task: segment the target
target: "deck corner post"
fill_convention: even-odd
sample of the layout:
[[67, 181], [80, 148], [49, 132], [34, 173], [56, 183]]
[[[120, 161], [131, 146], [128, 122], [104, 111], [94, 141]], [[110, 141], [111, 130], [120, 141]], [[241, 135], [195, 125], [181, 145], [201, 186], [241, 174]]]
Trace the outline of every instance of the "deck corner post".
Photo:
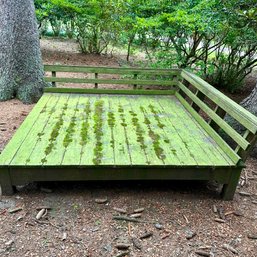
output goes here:
[[222, 189], [221, 194], [223, 200], [233, 200], [234, 195], [238, 184], [242, 169], [240, 166], [239, 168], [231, 170], [231, 175], [228, 184], [224, 184]]
[[0, 166], [0, 183], [1, 191], [2, 195], [12, 195], [14, 192], [14, 188], [12, 184], [10, 175], [9, 170], [8, 168], [1, 168]]

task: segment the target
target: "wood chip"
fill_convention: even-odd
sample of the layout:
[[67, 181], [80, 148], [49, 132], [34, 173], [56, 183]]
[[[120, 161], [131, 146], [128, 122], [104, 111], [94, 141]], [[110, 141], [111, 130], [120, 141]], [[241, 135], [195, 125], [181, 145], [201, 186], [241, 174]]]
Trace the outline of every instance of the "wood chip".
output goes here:
[[151, 232], [147, 232], [141, 236], [140, 235], [140, 239], [145, 239], [153, 236], [153, 233]]
[[132, 223], [128, 222], [128, 233], [130, 237], [131, 235], [131, 224]]
[[17, 221], [21, 221], [24, 217], [25, 216], [20, 216], [15, 220]]
[[22, 207], [18, 207], [13, 209], [8, 210], [9, 213], [12, 214], [20, 211], [24, 209]]
[[255, 234], [249, 234], [246, 236], [250, 239], [252, 239], [256, 240], [257, 238], [257, 233]]
[[142, 246], [140, 240], [134, 237], [133, 236], [132, 241], [133, 245], [136, 249], [141, 250], [142, 248]]
[[203, 246], [199, 246], [199, 250], [207, 249], [211, 249], [212, 247], [213, 246], [204, 245]]
[[114, 246], [119, 250], [126, 250], [131, 246], [128, 244], [122, 243], [118, 243]]
[[222, 219], [216, 218], [213, 220], [219, 223], [225, 223], [226, 221]]
[[156, 223], [155, 225], [155, 229], [156, 228], [160, 230], [163, 229], [163, 225], [162, 225], [158, 223]]
[[137, 208], [139, 209], [136, 209], [132, 212], [135, 213], [141, 213], [146, 209], [142, 208]]
[[226, 244], [225, 243], [222, 247], [222, 248], [231, 252], [235, 254], [238, 254], [238, 251], [230, 245]]
[[217, 213], [217, 209], [216, 205], [213, 205], [213, 209], [212, 207], [214, 213]]
[[64, 241], [67, 239], [67, 233], [65, 231], [62, 236], [61, 240]]
[[119, 208], [114, 207], [113, 210], [115, 210], [117, 212], [124, 214], [128, 213], [127, 212], [125, 209]]
[[14, 242], [14, 240], [12, 239], [8, 241], [4, 244], [7, 246], [11, 246]]
[[164, 234], [161, 238], [163, 240], [169, 237], [170, 235], [170, 233], [166, 233], [168, 234]]
[[252, 202], [253, 204], [257, 204], [257, 201], [253, 200]]
[[36, 216], [36, 220], [38, 220], [42, 218], [45, 213], [46, 209], [41, 209]]
[[46, 217], [46, 216], [48, 213], [47, 209], [45, 209], [45, 213], [43, 214], [42, 218]]
[[242, 179], [239, 183], [242, 188], [246, 183], [245, 179]]
[[103, 204], [107, 203], [108, 199], [106, 198], [97, 198], [96, 200], [95, 198], [95, 203], [102, 204]]
[[189, 223], [189, 221], [187, 217], [183, 214], [183, 216], [187, 224]]
[[186, 234], [186, 239], [189, 239], [187, 240], [191, 239], [197, 235], [196, 232], [192, 231], [187, 231]]
[[227, 216], [235, 213], [233, 212], [235, 211], [230, 211], [223, 214], [226, 216]]
[[23, 111], [22, 111], [21, 115], [23, 116], [27, 116], [29, 114], [27, 112]]
[[197, 250], [196, 252], [195, 250], [195, 254], [199, 255], [200, 256], [209, 257], [212, 255], [209, 253], [201, 250]]
[[251, 194], [247, 192], [243, 191], [241, 191], [238, 193], [242, 196], [251, 196]]
[[135, 218], [139, 218], [143, 215], [140, 213], [134, 213], [136, 214], [131, 214], [130, 217]]

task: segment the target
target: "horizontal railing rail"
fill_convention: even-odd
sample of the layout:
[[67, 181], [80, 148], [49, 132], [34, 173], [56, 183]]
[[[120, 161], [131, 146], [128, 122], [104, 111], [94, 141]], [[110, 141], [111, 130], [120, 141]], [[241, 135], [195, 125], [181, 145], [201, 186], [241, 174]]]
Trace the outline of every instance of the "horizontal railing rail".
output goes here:
[[75, 72], [90, 73], [94, 73], [96, 72], [104, 74], [135, 74], [133, 73], [142, 74], [146, 74], [165, 75], [163, 74], [170, 75], [179, 75], [180, 73], [180, 69], [165, 69], [145, 68], [140, 68], [120, 67], [104, 67], [84, 66], [77, 66], [57, 65], [44, 65], [44, 69], [45, 71], [66, 72]]
[[[45, 80], [52, 83], [54, 87], [58, 83], [77, 83], [94, 84], [94, 88], [98, 88], [98, 84], [122, 85], [132, 85], [135, 90], [139, 84], [141, 86], [146, 86], [150, 85], [155, 86], [164, 86], [175, 87], [177, 83], [177, 78], [180, 74], [180, 69], [165, 69], [143, 68], [112, 67], [103, 67], [81, 66], [52, 65], [44, 65], [45, 72], [52, 72], [46, 75]], [[74, 77], [63, 75], [68, 72], [78, 74], [76, 73], [80, 73], [92, 75], [94, 77], [88, 78]], [[100, 78], [100, 75], [109, 75], [118, 75], [118, 77], [104, 77]]]

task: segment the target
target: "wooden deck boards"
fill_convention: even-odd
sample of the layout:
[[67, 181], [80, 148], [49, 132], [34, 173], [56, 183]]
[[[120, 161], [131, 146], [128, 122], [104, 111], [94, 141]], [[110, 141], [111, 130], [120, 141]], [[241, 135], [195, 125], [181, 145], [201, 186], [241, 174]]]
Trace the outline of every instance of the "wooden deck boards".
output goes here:
[[0, 165], [19, 166], [92, 166], [96, 165], [125, 166], [204, 166], [211, 167], [218, 166], [223, 167], [236, 165], [187, 111], [174, 95], [166, 96], [142, 95], [111, 95], [97, 94], [89, 95], [85, 94], [53, 93], [45, 93], [39, 102], [24, 122], [3, 152], [0, 157]]

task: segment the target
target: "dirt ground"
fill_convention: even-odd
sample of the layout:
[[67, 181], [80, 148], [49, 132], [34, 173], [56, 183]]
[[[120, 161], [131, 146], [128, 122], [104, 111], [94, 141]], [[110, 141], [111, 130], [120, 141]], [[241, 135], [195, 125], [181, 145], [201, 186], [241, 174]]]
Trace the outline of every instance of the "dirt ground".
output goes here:
[[[0, 196], [0, 256], [8, 256], [12, 257], [27, 256], [62, 257], [70, 256], [79, 257], [95, 257], [104, 256], [108, 257], [129, 256], [141, 257], [233, 256], [257, 257], [257, 159], [249, 158], [247, 162], [247, 166], [242, 175], [234, 200], [227, 202], [221, 201], [218, 194], [219, 186], [198, 182], [129, 182], [102, 183], [98, 182], [82, 183], [50, 183], [32, 184], [20, 187], [13, 197]], [[116, 57], [85, 55], [78, 53], [76, 42], [42, 40], [42, 50], [44, 62], [49, 63], [117, 66], [121, 60]], [[0, 152], [34, 105], [24, 105], [15, 100], [0, 103]], [[129, 214], [133, 213], [135, 209], [144, 208], [140, 219], [143, 223], [114, 220], [112, 216], [120, 213], [114, 208], [121, 208]], [[51, 207], [41, 219], [37, 220], [36, 216], [42, 207]], [[129, 248], [125, 250], [117, 250], [118, 245]], [[15, 208], [21, 208], [13, 213], [9, 213]], [[100, 200], [104, 200], [102, 204], [96, 203]]]

